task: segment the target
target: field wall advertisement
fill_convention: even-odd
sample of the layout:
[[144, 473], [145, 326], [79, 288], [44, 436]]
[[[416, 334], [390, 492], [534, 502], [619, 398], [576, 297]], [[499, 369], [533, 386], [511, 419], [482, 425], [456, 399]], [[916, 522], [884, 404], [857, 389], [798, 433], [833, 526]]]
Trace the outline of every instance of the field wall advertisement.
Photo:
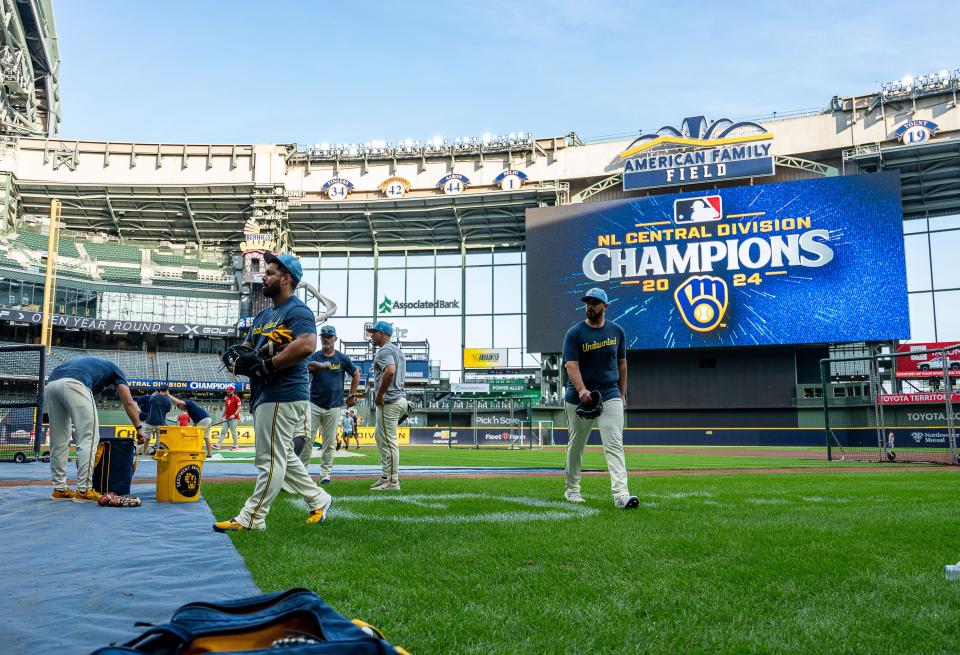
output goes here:
[[528, 308], [527, 339], [530, 352], [559, 352], [566, 329], [583, 318], [581, 297], [592, 287], [604, 288], [610, 299], [607, 317], [624, 327], [628, 349], [657, 349], [903, 340], [910, 338], [899, 179], [893, 172], [731, 188], [526, 210]]

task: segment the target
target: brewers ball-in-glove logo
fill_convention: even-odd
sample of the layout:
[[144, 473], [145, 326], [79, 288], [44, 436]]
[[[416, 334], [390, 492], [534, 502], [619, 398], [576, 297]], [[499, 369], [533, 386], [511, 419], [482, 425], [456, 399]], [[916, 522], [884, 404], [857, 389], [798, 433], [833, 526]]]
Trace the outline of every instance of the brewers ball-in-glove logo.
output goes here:
[[720, 278], [706, 275], [690, 277], [677, 288], [674, 295], [676, 304], [681, 317], [689, 328], [698, 332], [708, 332], [716, 328], [720, 323], [727, 308], [728, 302], [728, 289], [726, 281]]
[[179, 470], [175, 478], [175, 489], [182, 495], [189, 498], [197, 495], [200, 489], [201, 471], [198, 465], [190, 464]]

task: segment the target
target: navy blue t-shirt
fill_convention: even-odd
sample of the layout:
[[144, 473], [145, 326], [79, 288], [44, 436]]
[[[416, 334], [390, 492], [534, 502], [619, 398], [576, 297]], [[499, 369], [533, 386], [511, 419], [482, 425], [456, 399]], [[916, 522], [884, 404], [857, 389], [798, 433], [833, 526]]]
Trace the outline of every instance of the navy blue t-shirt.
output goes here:
[[190, 418], [195, 424], [202, 420], [210, 417], [207, 411], [201, 406], [190, 400], [184, 400], [184, 408]]
[[[625, 333], [619, 325], [608, 320], [602, 328], [593, 328], [583, 321], [570, 328], [564, 337], [563, 352], [563, 361], [577, 361], [586, 390], [600, 392], [602, 399], [607, 400], [621, 397], [618, 385], [619, 378], [618, 359], [626, 359]], [[568, 379], [565, 395], [565, 402], [579, 404], [579, 397], [572, 384]]]
[[[256, 315], [245, 339], [258, 351], [268, 340], [267, 335], [274, 330], [285, 329], [290, 330], [294, 339], [303, 334], [316, 334], [315, 314], [298, 298], [293, 296], [278, 307], [269, 307]], [[306, 359], [293, 366], [279, 370], [273, 375], [270, 385], [264, 385], [260, 378], [251, 379], [251, 410], [264, 403], [308, 400], [310, 395], [310, 382]]]
[[147, 417], [149, 412], [150, 404], [150, 395], [145, 395], [136, 399], [135, 401], [139, 408], [139, 419], [141, 423], [146, 422]]
[[348, 356], [336, 350], [332, 356], [325, 356], [322, 351], [317, 351], [307, 359], [307, 362], [315, 362], [329, 365], [312, 374], [310, 397], [312, 403], [324, 409], [330, 409], [342, 406], [344, 399], [344, 376], [352, 376], [357, 369]]
[[166, 415], [172, 409], [173, 403], [169, 396], [159, 393], [153, 393], [150, 397], [148, 415], [145, 422], [154, 426], [162, 426], [166, 425]]
[[114, 363], [100, 358], [89, 356], [84, 356], [67, 361], [55, 368], [47, 379], [48, 383], [59, 379], [68, 378], [75, 379], [81, 382], [95, 394], [99, 393], [109, 386], [115, 386], [119, 384], [128, 385], [124, 372]]

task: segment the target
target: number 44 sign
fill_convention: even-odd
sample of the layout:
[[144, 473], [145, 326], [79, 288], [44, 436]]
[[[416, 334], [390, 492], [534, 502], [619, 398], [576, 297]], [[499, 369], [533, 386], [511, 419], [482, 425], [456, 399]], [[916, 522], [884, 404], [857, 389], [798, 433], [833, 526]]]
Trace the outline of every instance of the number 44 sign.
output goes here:
[[458, 195], [464, 192], [470, 184], [470, 180], [464, 175], [455, 173], [444, 176], [438, 183], [437, 186], [445, 195]]

